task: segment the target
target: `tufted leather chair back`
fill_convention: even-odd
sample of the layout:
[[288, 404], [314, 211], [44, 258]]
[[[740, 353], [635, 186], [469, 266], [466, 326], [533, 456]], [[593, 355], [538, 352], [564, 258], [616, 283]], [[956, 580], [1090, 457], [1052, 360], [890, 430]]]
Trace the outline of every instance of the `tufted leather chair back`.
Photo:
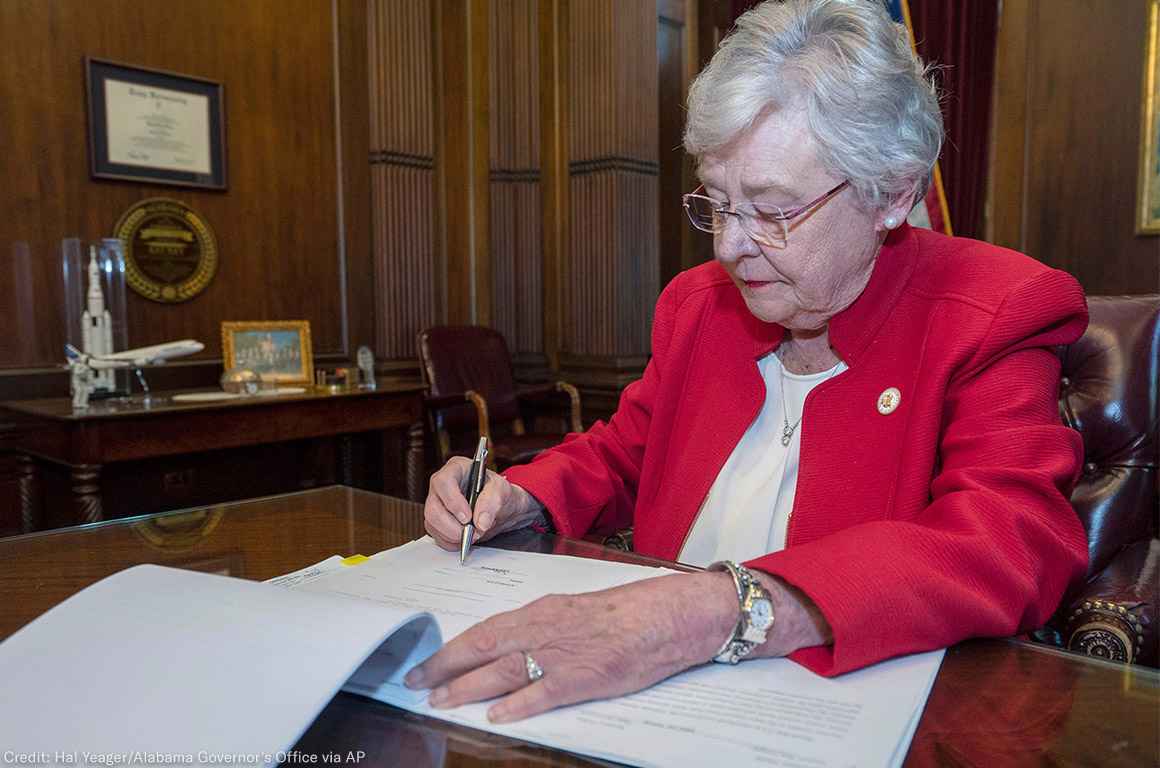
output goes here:
[[1081, 339], [1061, 350], [1060, 412], [1065, 423], [1081, 432], [1086, 463], [1071, 500], [1089, 536], [1089, 576], [1102, 572], [1117, 553], [1133, 543], [1156, 538], [1160, 513], [1158, 493], [1158, 375], [1160, 371], [1160, 295], [1139, 296], [1089, 296], [1090, 327]]

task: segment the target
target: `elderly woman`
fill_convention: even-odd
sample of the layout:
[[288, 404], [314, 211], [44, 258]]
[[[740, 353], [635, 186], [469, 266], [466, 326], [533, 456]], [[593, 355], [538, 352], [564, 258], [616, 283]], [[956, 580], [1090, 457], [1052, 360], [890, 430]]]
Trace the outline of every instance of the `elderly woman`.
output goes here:
[[[474, 626], [412, 672], [408, 685], [433, 688], [429, 702], [444, 707], [502, 696], [488, 711], [492, 721], [513, 721], [560, 705], [632, 692], [702, 662], [786, 655], [822, 675], [834, 675], [897, 655], [942, 647], [969, 637], [1010, 635], [1043, 624], [1086, 563], [1086, 537], [1066, 498], [1082, 460], [1080, 436], [1060, 425], [1056, 403], [1059, 363], [1051, 347], [1076, 340], [1086, 325], [1085, 297], [1074, 279], [1009, 250], [908, 227], [905, 217], [922, 194], [940, 149], [942, 126], [936, 95], [901, 28], [869, 0], [793, 0], [765, 3], [743, 16], [690, 90], [685, 146], [697, 159], [701, 186], [684, 200], [694, 226], [714, 233], [715, 261], [680, 274], [663, 292], [656, 307], [651, 360], [642, 379], [626, 389], [613, 419], [490, 481], [475, 510], [480, 539], [539, 522], [571, 537], [633, 525], [638, 552], [712, 567], [701, 573], [656, 578], [601, 592], [548, 598]], [[455, 458], [433, 477], [425, 511], [427, 531], [444, 547], [454, 549], [470, 512], [460, 490], [468, 462]]]

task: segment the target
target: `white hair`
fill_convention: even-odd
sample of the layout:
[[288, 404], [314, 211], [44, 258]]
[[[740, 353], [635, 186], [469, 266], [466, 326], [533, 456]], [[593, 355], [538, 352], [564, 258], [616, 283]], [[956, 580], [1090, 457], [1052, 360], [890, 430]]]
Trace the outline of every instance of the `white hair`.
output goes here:
[[849, 180], [863, 204], [870, 208], [885, 208], [917, 189], [912, 204], [923, 196], [942, 145], [943, 127], [936, 88], [911, 47], [905, 27], [893, 21], [880, 0], [768, 0], [740, 17], [709, 63], [690, 87], [684, 145], [696, 158], [722, 148], [751, 127], [758, 117], [800, 98], [806, 106], [810, 131], [818, 144], [821, 162], [835, 175]]

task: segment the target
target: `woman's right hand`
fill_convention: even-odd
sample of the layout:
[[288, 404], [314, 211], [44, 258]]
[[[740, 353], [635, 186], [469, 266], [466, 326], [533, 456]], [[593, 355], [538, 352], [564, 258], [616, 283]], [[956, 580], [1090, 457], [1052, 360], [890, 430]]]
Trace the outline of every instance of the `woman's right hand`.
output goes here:
[[[453, 457], [431, 477], [424, 513], [426, 532], [444, 549], [459, 550], [462, 527], [472, 519], [472, 513], [462, 490], [470, 473], [471, 461], [462, 457]], [[482, 541], [504, 532], [528, 526], [543, 518], [543, 508], [535, 498], [522, 488], [507, 481], [503, 476], [488, 470], [484, 488], [476, 502], [474, 519], [475, 527], [475, 541]]]

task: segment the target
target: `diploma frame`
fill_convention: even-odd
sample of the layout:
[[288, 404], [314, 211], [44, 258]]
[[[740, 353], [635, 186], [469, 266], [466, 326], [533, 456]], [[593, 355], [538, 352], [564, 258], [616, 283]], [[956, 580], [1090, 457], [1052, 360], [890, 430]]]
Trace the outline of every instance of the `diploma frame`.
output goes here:
[[[211, 80], [159, 70], [144, 68], [86, 56], [85, 63], [90, 169], [92, 178], [140, 182], [220, 190], [227, 190], [227, 175], [224, 86]], [[160, 165], [155, 167], [145, 164], [128, 164], [111, 161], [106, 100], [106, 84], [110, 80], [137, 86], [160, 88], [205, 97], [207, 102], [207, 146], [200, 148], [209, 158], [209, 172], [186, 171]]]

